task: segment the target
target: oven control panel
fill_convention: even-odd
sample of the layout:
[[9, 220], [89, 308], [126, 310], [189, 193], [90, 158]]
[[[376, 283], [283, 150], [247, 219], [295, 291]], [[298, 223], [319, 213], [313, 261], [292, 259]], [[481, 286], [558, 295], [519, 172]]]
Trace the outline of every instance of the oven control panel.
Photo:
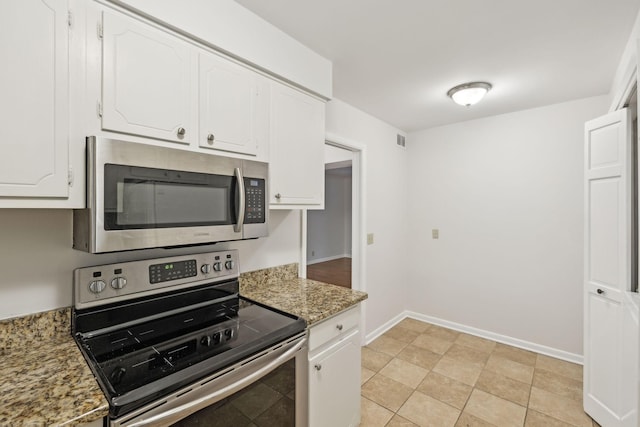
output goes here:
[[171, 287], [181, 289], [219, 281], [231, 280], [239, 278], [238, 255], [238, 250], [228, 250], [190, 255], [135, 261], [81, 268], [74, 270], [74, 304], [77, 309], [87, 308], [167, 291]]
[[159, 264], [154, 264], [149, 267], [149, 280], [151, 284], [168, 281], [197, 276], [198, 272], [197, 267], [197, 261], [193, 259], [183, 261], [167, 262]]

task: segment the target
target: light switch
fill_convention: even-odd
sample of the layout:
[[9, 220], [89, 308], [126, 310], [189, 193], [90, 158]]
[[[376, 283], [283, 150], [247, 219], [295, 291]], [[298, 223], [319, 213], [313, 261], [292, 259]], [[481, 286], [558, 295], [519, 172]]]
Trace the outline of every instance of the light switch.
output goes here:
[[367, 243], [368, 245], [372, 245], [374, 242], [374, 234], [372, 233], [368, 233], [367, 236]]
[[439, 229], [432, 229], [432, 239], [439, 239]]

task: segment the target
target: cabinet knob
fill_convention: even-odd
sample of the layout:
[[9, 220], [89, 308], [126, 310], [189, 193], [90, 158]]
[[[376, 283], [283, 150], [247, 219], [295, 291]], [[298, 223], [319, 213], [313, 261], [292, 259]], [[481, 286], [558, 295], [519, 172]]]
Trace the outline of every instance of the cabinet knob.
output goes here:
[[315, 364], [314, 367], [317, 371], [320, 371], [322, 369], [322, 365], [320, 364]]
[[597, 293], [599, 294], [603, 294], [606, 292], [602, 289], [597, 289]]
[[341, 324], [337, 324], [339, 325], [336, 325], [337, 330], [342, 331], [343, 329], [343, 325]]
[[281, 198], [281, 194], [280, 193], [276, 193], [278, 194], [275, 194], [275, 198], [279, 200]]
[[184, 137], [184, 136], [186, 133], [186, 129], [182, 127], [180, 127], [179, 129], [178, 127], [177, 133], [178, 137]]
[[211, 144], [213, 143], [215, 139], [215, 135], [211, 133], [209, 133], [207, 137], [207, 141], [210, 145]]

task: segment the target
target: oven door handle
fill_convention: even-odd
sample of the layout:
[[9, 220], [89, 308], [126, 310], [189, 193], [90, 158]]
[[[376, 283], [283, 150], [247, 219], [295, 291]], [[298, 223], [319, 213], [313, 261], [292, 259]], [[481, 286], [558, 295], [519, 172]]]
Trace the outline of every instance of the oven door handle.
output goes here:
[[306, 342], [306, 338], [302, 338], [289, 344], [290, 348], [263, 367], [245, 376], [241, 379], [233, 383], [219, 389], [209, 394], [146, 419], [140, 420], [127, 425], [127, 427], [158, 426], [168, 426], [212, 404], [225, 397], [237, 392], [285, 362], [289, 359], [297, 352], [301, 350]]
[[239, 208], [237, 222], [234, 226], [234, 232], [242, 232], [244, 222], [246, 202], [246, 196], [245, 189], [244, 180], [241, 169], [237, 166], [234, 170], [234, 174], [236, 178], [237, 182], [237, 188], [239, 192]]

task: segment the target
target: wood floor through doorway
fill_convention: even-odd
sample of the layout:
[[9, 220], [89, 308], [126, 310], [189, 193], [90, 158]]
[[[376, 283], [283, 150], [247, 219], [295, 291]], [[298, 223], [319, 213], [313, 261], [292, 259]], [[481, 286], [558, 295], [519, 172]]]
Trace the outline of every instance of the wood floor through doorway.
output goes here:
[[341, 286], [347, 288], [351, 288], [351, 267], [352, 263], [350, 258], [345, 257], [324, 262], [307, 265], [307, 278], [310, 279]]

